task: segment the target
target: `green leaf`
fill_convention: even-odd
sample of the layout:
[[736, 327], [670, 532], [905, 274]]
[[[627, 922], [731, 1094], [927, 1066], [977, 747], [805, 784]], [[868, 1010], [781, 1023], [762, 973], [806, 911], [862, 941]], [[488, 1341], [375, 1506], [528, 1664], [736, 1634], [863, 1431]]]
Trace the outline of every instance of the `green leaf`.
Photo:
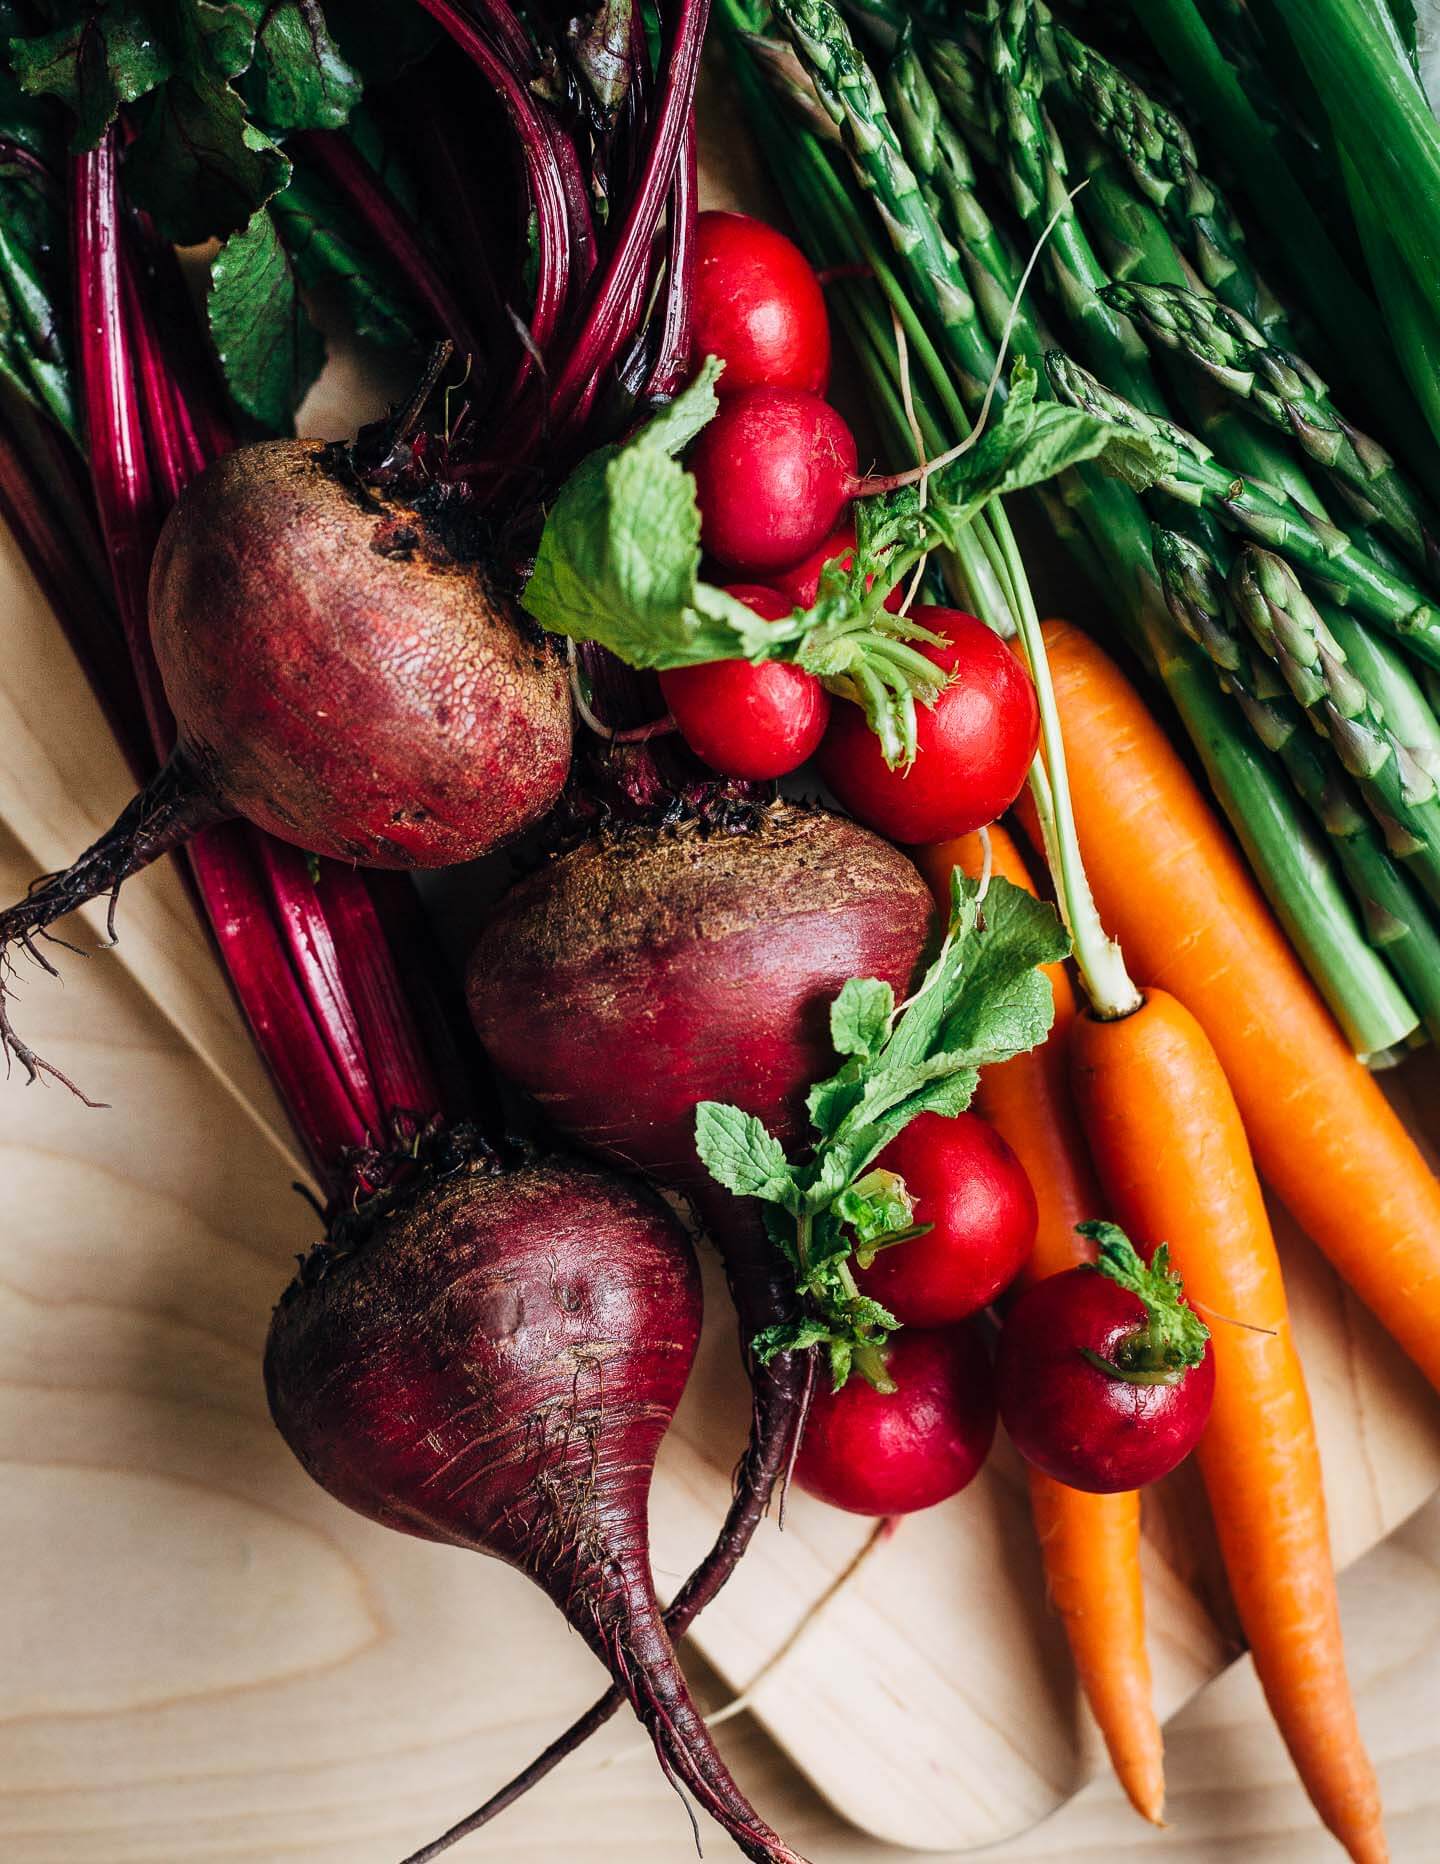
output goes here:
[[212, 338], [231, 393], [240, 406], [271, 430], [287, 430], [292, 425], [294, 410], [319, 371], [323, 353], [321, 343], [301, 303], [296, 278], [270, 212], [261, 207], [243, 230], [226, 241], [212, 264], [207, 312]]
[[862, 1247], [876, 1244], [885, 1238], [912, 1229], [914, 1207], [903, 1178], [892, 1171], [877, 1169], [867, 1173], [837, 1197], [832, 1206], [835, 1215], [854, 1232], [856, 1243]]
[[256, 22], [253, 60], [240, 88], [252, 113], [269, 128], [281, 131], [336, 128], [345, 124], [363, 89], [360, 75], [342, 56], [316, 0], [243, 0]]
[[128, 188], [135, 204], [151, 214], [165, 237], [181, 244], [196, 244], [246, 228], [254, 214], [289, 180], [290, 163], [278, 146], [247, 118], [242, 97], [227, 83], [208, 75], [178, 76], [136, 106], [138, 133], [127, 159]]
[[736, 1107], [709, 1101], [699, 1103], [696, 1112], [696, 1145], [699, 1156], [714, 1179], [737, 1195], [755, 1197], [786, 1206], [796, 1197], [795, 1179], [782, 1148], [759, 1120]]
[[1037, 376], [1030, 364], [1022, 359], [1015, 364], [1009, 395], [998, 420], [988, 428], [975, 447], [930, 481], [931, 512], [956, 542], [963, 527], [990, 500], [1029, 487], [1090, 460], [1131, 483], [1149, 484], [1175, 469], [1176, 449], [1162, 438], [1144, 434], [1054, 400], [1036, 401]]
[[624, 99], [631, 80], [630, 45], [634, 0], [601, 0], [592, 13], [571, 20], [565, 31], [574, 64], [606, 117], [613, 116]]
[[745, 655], [752, 644], [764, 650], [769, 625], [721, 590], [700, 583], [700, 520], [693, 479], [672, 457], [698, 433], [718, 407], [713, 388], [720, 366], [711, 362], [702, 369], [692, 384], [625, 445], [591, 454], [565, 484], [546, 524], [534, 569], [522, 597], [523, 605], [546, 629], [577, 640], [598, 642], [635, 667], [674, 667]]
[[876, 1052], [888, 1033], [895, 1006], [894, 990], [887, 982], [874, 979], [849, 979], [830, 1008], [830, 1033], [832, 1046], [839, 1055], [870, 1057]]
[[1060, 962], [1069, 953], [1069, 939], [1052, 907], [999, 877], [991, 881], [983, 907], [984, 930], [976, 928], [967, 941], [965, 982], [947, 1008], [940, 1037], [946, 1051], [968, 1065], [986, 1066], [1032, 1049], [1046, 1037], [1053, 1015], [1053, 992], [1038, 966]]
[[13, 69], [23, 90], [32, 95], [48, 94], [57, 97], [75, 116], [73, 151], [93, 149], [123, 103], [132, 103], [162, 84], [172, 71], [171, 52], [161, 28], [161, 0], [102, 0], [102, 4], [74, 8], [74, 17], [51, 32], [32, 38], [11, 39], [9, 47]]
[[317, 175], [297, 165], [289, 186], [271, 201], [270, 210], [300, 286], [307, 291], [330, 292], [338, 301], [352, 329], [364, 338], [392, 348], [419, 347], [424, 319], [385, 258], [373, 249], [351, 213]]
[[1208, 1327], [1184, 1300], [1181, 1276], [1170, 1267], [1168, 1245], [1160, 1243], [1147, 1264], [1121, 1229], [1106, 1221], [1088, 1221], [1077, 1226], [1077, 1232], [1097, 1243], [1096, 1269], [1137, 1298], [1145, 1310], [1145, 1322], [1115, 1343], [1113, 1360], [1091, 1355], [1092, 1361], [1118, 1377], [1138, 1383], [1172, 1382], [1203, 1360], [1210, 1335]]

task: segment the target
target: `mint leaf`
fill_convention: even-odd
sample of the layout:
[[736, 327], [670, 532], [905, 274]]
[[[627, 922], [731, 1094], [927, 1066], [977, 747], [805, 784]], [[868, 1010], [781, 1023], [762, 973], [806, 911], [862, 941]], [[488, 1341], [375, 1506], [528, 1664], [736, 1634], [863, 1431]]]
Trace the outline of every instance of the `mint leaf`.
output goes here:
[[874, 979], [849, 979], [832, 1005], [830, 1015], [830, 1035], [833, 1048], [840, 1055], [869, 1057], [875, 1053], [887, 1034], [895, 1006], [894, 991], [888, 983]]
[[1037, 373], [1023, 358], [1015, 364], [1004, 409], [973, 448], [929, 481], [929, 511], [952, 545], [977, 512], [992, 499], [1032, 486], [1079, 464], [1094, 461], [1117, 476], [1147, 484], [1175, 469], [1176, 449], [1164, 439], [1135, 431], [1055, 400], [1037, 401]]
[[70, 20], [47, 34], [9, 41], [11, 64], [22, 89], [30, 95], [53, 94], [76, 118], [72, 148], [76, 153], [95, 146], [123, 103], [135, 102], [164, 82], [172, 68], [171, 55], [161, 28], [161, 0], [103, 0], [102, 4], [81, 6]]
[[321, 341], [300, 301], [296, 278], [270, 212], [262, 207], [253, 215], [248, 225], [225, 242], [212, 264], [206, 309], [213, 342], [231, 394], [242, 408], [271, 430], [288, 430], [300, 399], [318, 374], [323, 355]]
[[533, 572], [522, 595], [523, 606], [548, 630], [582, 641], [596, 641], [636, 667], [674, 667], [748, 655], [753, 647], [763, 650], [775, 630], [723, 591], [700, 583], [700, 519], [692, 476], [672, 457], [698, 433], [719, 407], [712, 387], [721, 367], [711, 359], [688, 388], [624, 445], [590, 455], [567, 481], [546, 523]]
[[708, 1101], [699, 1103], [696, 1112], [696, 1148], [703, 1163], [716, 1180], [737, 1195], [757, 1197], [772, 1203], [787, 1205], [796, 1195], [795, 1179], [782, 1148], [759, 1120], [734, 1106]]

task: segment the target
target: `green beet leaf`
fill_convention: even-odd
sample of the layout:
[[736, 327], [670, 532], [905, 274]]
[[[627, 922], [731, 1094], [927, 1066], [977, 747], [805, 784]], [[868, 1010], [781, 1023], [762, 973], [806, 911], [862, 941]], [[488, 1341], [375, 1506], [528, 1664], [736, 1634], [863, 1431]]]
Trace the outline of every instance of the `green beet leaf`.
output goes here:
[[162, 0], [103, 0], [103, 4], [70, 5], [62, 10], [69, 16], [51, 31], [38, 36], [10, 40], [11, 65], [22, 88], [31, 95], [54, 95], [66, 106], [76, 119], [72, 147], [77, 152], [94, 147], [123, 104], [134, 102], [165, 82], [173, 68], [171, 51], [162, 29]]
[[297, 404], [318, 373], [323, 357], [322, 343], [301, 303], [296, 276], [270, 211], [258, 209], [245, 228], [227, 240], [212, 264], [207, 313], [211, 333], [229, 388], [237, 403], [263, 425], [275, 431], [289, 429]]
[[344, 124], [363, 93], [361, 75], [342, 57], [317, 0], [243, 0], [256, 25], [253, 59], [239, 87], [255, 119], [277, 131], [337, 128]]

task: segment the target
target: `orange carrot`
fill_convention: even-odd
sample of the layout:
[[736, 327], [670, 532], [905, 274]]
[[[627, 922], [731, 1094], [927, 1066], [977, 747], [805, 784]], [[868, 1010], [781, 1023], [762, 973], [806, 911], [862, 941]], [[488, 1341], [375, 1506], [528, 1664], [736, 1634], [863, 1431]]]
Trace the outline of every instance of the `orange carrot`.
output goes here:
[[[1139, 1556], [1141, 1506], [1135, 1493], [1093, 1494], [1070, 1489], [1036, 1469], [1028, 1469], [1031, 1501], [1050, 1597], [1063, 1622], [1079, 1681], [1107, 1746], [1117, 1776], [1136, 1810], [1156, 1824], [1162, 1820], [1164, 1798], [1163, 1739], [1153, 1705]], [[1045, 966], [1055, 997], [1055, 1024], [1041, 1049], [984, 1070], [975, 1103], [1017, 1153], [1034, 1186], [1039, 1212], [1036, 1246], [1025, 1281], [1061, 1272], [1094, 1253], [1075, 1225], [1105, 1214], [1073, 1105], [1066, 1047], [1077, 1009], [1074, 989], [1064, 965]], [[942, 906], [948, 902], [952, 867], [978, 877], [984, 860], [978, 835], [972, 835], [914, 850], [914, 858]], [[990, 827], [992, 871], [1019, 886], [1035, 890], [1022, 856], [1004, 829]]]
[[1369, 1073], [1357, 1062], [1293, 954], [1221, 823], [1136, 692], [1099, 648], [1067, 623], [1050, 622], [1044, 629], [1070, 762], [1071, 790], [1090, 880], [1100, 911], [1140, 977], [1173, 993], [1202, 1024], [1230, 1081], [1260, 1170], [1336, 1269], [1438, 1388], [1440, 1384], [1440, 1184]]
[[1080, 1114], [1111, 1213], [1137, 1240], [1168, 1243], [1190, 1300], [1211, 1323], [1216, 1373], [1214, 1409], [1197, 1451], [1233, 1596], [1273, 1715], [1320, 1816], [1358, 1864], [1382, 1864], [1387, 1855], [1376, 1778], [1362, 1744], [1345, 1670], [1317, 1444], [1306, 1389], [1291, 1334], [1278, 1257], [1239, 1111], [1214, 1048], [1190, 1010], [1161, 990], [1148, 990], [1142, 1008], [1111, 1022], [1078, 1016], [1071, 1038], [1072, 1079]]
[[[1023, 1162], [1036, 1194], [1040, 1215], [1035, 1249], [1025, 1282], [1062, 1271], [1093, 1257], [1093, 1246], [1074, 1232], [1076, 1223], [1104, 1215], [1075, 1112], [1069, 1083], [1067, 1041], [1077, 1010], [1076, 992], [1064, 964], [1043, 966], [1054, 996], [1055, 1016], [1050, 1038], [1041, 1048], [985, 1070], [975, 1100], [976, 1109], [995, 1124]], [[942, 908], [948, 903], [951, 869], [956, 866], [974, 879], [982, 872], [983, 854], [978, 833], [914, 849], [911, 854]], [[1033, 893], [1035, 889], [1024, 858], [1012, 837], [996, 824], [989, 829], [993, 873]]]

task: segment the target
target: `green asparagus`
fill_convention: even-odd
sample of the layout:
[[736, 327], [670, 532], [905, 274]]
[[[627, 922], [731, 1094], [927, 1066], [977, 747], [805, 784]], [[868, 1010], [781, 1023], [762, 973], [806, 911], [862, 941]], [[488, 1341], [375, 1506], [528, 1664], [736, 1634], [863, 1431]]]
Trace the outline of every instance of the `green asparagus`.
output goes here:
[[1440, 667], [1440, 615], [1427, 596], [1359, 547], [1340, 529], [1279, 499], [1263, 487], [1215, 461], [1208, 447], [1187, 431], [1126, 401], [1063, 353], [1052, 350], [1045, 361], [1051, 381], [1062, 400], [1173, 446], [1172, 466], [1153, 483], [1184, 503], [1215, 512], [1232, 528], [1285, 555], [1335, 591], [1337, 601], [1399, 638], [1417, 657]]
[[1340, 865], [1356, 897], [1369, 940], [1389, 961], [1432, 1036], [1440, 1040], [1440, 934], [1423, 900], [1388, 851], [1374, 817], [1362, 806], [1350, 777], [1338, 768], [1275, 669], [1244, 639], [1216, 563], [1188, 538], [1157, 526], [1154, 541], [1155, 559], [1171, 614], [1190, 638], [1206, 652], [1262, 745], [1279, 758], [1296, 789], [1329, 836]]
[[1392, 855], [1407, 865], [1432, 898], [1440, 902], [1440, 795], [1434, 778], [1414, 760], [1389, 727], [1377, 703], [1348, 666], [1345, 654], [1288, 565], [1275, 554], [1247, 544], [1238, 554], [1228, 582], [1229, 595], [1239, 615], [1319, 733], [1327, 738], [1379, 821]]
[[1136, 322], [1153, 339], [1191, 363], [1227, 393], [1237, 397], [1273, 427], [1290, 434], [1309, 457], [1333, 476], [1365, 522], [1383, 526], [1417, 568], [1433, 579], [1438, 567], [1435, 519], [1420, 495], [1410, 486], [1387, 452], [1375, 441], [1351, 426], [1331, 403], [1325, 383], [1301, 358], [1273, 344], [1242, 313], [1181, 287], [1116, 282], [1105, 289], [1105, 300]]

